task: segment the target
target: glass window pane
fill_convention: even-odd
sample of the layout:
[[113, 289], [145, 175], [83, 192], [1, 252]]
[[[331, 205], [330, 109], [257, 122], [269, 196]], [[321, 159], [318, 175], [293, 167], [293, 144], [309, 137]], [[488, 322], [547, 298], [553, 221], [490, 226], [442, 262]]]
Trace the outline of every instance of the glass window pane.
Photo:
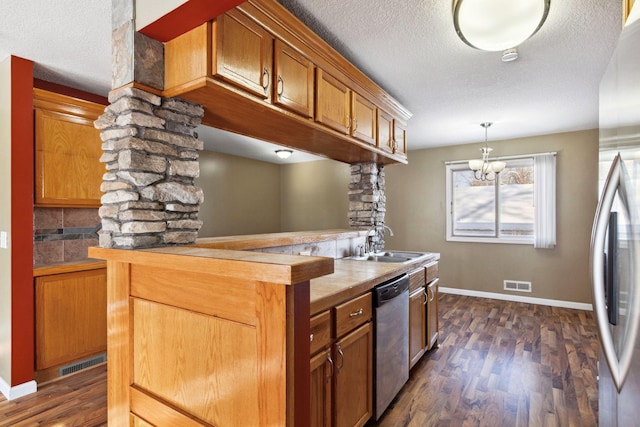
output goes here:
[[534, 232], [534, 191], [533, 186], [534, 172], [532, 159], [509, 162], [508, 165], [500, 175], [500, 236], [533, 236]]
[[495, 187], [494, 182], [481, 181], [475, 180], [472, 170], [458, 170], [453, 172], [453, 235], [462, 236], [496, 236], [495, 223]]

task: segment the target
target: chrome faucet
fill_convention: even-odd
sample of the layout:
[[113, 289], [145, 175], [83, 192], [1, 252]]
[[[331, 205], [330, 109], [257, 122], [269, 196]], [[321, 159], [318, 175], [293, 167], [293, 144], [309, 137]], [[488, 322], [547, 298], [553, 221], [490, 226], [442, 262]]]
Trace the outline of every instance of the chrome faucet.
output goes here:
[[[388, 230], [390, 236], [395, 236], [391, 228], [384, 224], [382, 224], [382, 230], [378, 230], [379, 225], [374, 225], [367, 231], [366, 238], [366, 246], [365, 248], [366, 252], [374, 252], [374, 248], [373, 239], [368, 238], [375, 236], [380, 236], [380, 234], [383, 239], [385, 230]], [[371, 233], [373, 230], [374, 234], [372, 236]]]

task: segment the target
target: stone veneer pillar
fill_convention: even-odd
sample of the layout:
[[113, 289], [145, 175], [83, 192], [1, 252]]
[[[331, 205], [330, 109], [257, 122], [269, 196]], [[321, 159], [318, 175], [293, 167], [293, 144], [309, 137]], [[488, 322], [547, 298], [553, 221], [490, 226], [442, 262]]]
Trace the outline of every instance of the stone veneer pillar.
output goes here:
[[101, 190], [105, 193], [102, 197], [102, 206], [99, 211], [102, 223], [99, 246], [107, 248], [124, 248], [128, 249], [194, 243], [202, 223], [197, 217], [203, 198], [203, 191], [194, 185], [194, 179], [199, 176], [199, 150], [203, 150], [203, 144], [193, 129], [200, 124], [204, 111], [202, 106], [177, 98], [166, 99], [132, 87], [126, 87], [110, 92], [109, 104], [104, 113], [95, 123], [95, 127], [101, 130], [104, 152], [100, 161], [106, 164], [107, 172], [104, 176]]
[[384, 223], [386, 208], [385, 181], [384, 166], [371, 162], [351, 164], [351, 171], [349, 189], [349, 224], [351, 228], [357, 229], [370, 230], [373, 226], [377, 230], [371, 238], [376, 251], [380, 250], [384, 248]]

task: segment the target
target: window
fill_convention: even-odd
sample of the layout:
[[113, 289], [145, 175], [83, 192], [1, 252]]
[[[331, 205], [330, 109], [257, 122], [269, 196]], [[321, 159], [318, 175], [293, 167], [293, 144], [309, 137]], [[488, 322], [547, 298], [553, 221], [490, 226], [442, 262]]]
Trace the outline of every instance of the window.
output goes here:
[[547, 155], [521, 156], [501, 160], [508, 164], [495, 181], [478, 181], [466, 162], [453, 162], [446, 165], [447, 204], [450, 208], [447, 218], [447, 240], [454, 241], [533, 244], [537, 247], [553, 247], [555, 243], [555, 152]]

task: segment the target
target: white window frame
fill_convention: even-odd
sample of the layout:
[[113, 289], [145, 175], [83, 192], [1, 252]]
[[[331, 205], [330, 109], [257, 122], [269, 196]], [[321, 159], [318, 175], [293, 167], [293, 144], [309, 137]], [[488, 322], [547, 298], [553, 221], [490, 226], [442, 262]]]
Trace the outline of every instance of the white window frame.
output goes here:
[[[530, 236], [461, 236], [453, 234], [453, 175], [454, 171], [469, 170], [468, 161], [445, 162], [446, 170], [446, 240], [454, 242], [489, 243], [536, 245], [536, 238], [535, 234], [539, 228], [536, 223], [539, 219], [536, 214], [534, 218], [534, 235]], [[509, 165], [509, 161], [528, 159], [534, 160], [534, 176], [536, 173], [536, 157], [550, 154], [554, 156], [558, 153], [542, 153], [540, 154], [534, 154], [495, 158], [491, 160], [498, 160], [507, 162], [507, 168]], [[496, 221], [499, 225], [499, 193], [496, 188]], [[536, 204], [540, 203], [538, 194], [539, 191], [534, 181], [534, 198], [536, 198]], [[555, 210], [555, 193], [551, 202], [553, 210]], [[554, 234], [555, 236], [555, 214], [553, 218]], [[555, 181], [555, 168], [554, 166], [553, 175]], [[555, 245], [555, 237], [552, 244]]]

